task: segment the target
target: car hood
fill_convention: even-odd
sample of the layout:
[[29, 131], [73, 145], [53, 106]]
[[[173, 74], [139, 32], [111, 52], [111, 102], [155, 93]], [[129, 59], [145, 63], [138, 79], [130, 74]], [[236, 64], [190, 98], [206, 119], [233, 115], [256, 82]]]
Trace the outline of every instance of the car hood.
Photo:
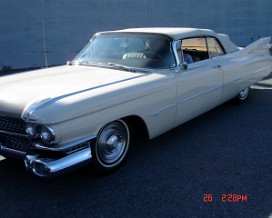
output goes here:
[[135, 73], [110, 69], [94, 67], [74, 66], [59, 66], [61, 67], [56, 67], [28, 72], [9, 76], [1, 77], [0, 80], [0, 114], [4, 115], [11, 114], [14, 116], [21, 116], [23, 113], [25, 117], [29, 117], [33, 111], [35, 109], [41, 105], [48, 104], [66, 97], [90, 91], [95, 91], [100, 88], [132, 80], [147, 74], [142, 73]]

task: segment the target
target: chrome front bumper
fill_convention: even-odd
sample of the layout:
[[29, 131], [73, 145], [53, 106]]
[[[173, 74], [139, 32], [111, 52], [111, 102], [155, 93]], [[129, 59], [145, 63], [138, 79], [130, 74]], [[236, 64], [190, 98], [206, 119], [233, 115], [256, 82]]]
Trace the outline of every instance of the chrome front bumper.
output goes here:
[[26, 153], [17, 151], [6, 147], [0, 144], [0, 155], [7, 157], [16, 157], [24, 160], [25, 165], [26, 169], [31, 171], [38, 176], [43, 177], [48, 177], [60, 174], [65, 173], [78, 168], [89, 163], [92, 157], [91, 153], [91, 149], [88, 147], [70, 154], [66, 156], [59, 159], [39, 157], [39, 155], [27, 155]]

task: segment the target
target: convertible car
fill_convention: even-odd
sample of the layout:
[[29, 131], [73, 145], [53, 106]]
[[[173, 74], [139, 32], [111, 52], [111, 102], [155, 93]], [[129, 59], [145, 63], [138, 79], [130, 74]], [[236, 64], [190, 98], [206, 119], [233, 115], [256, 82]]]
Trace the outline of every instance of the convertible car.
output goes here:
[[134, 134], [141, 129], [151, 139], [231, 99], [241, 104], [247, 99], [251, 85], [261, 80], [272, 72], [272, 60], [271, 37], [263, 38], [243, 48], [238, 47], [224, 34], [219, 34], [209, 29], [179, 28], [138, 28], [96, 33], [83, 50], [71, 61], [67, 65], [2, 77], [0, 81], [0, 154], [7, 158], [13, 157], [21, 159], [26, 168], [38, 176], [45, 177], [60, 174], [87, 164], [100, 173], [108, 173], [120, 167], [126, 159], [133, 139], [137, 140]]

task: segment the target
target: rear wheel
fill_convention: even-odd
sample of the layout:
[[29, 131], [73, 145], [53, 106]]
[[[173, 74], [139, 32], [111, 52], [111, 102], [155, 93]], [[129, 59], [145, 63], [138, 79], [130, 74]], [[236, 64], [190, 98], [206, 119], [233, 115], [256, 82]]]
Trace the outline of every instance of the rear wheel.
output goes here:
[[109, 173], [120, 167], [125, 161], [127, 157], [130, 145], [130, 133], [129, 128], [125, 121], [121, 120], [117, 120], [107, 124], [101, 129], [98, 135], [95, 143], [92, 148], [93, 163], [96, 171], [99, 173]]
[[240, 92], [234, 100], [235, 102], [236, 103], [240, 104], [245, 102], [248, 97], [250, 89], [250, 87], [248, 87], [246, 88]]

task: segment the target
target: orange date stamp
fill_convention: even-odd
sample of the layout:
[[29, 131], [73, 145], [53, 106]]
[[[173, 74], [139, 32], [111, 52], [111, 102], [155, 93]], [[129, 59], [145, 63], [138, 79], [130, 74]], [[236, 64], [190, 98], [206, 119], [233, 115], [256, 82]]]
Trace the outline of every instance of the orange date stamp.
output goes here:
[[[231, 193], [233, 194], [222, 194], [220, 197], [221, 202], [224, 203], [231, 203], [242, 202], [246, 202], [248, 201], [248, 197], [247, 195], [241, 194]], [[203, 202], [208, 203], [214, 202], [213, 201], [214, 199], [213, 194], [204, 194], [203, 197]]]

